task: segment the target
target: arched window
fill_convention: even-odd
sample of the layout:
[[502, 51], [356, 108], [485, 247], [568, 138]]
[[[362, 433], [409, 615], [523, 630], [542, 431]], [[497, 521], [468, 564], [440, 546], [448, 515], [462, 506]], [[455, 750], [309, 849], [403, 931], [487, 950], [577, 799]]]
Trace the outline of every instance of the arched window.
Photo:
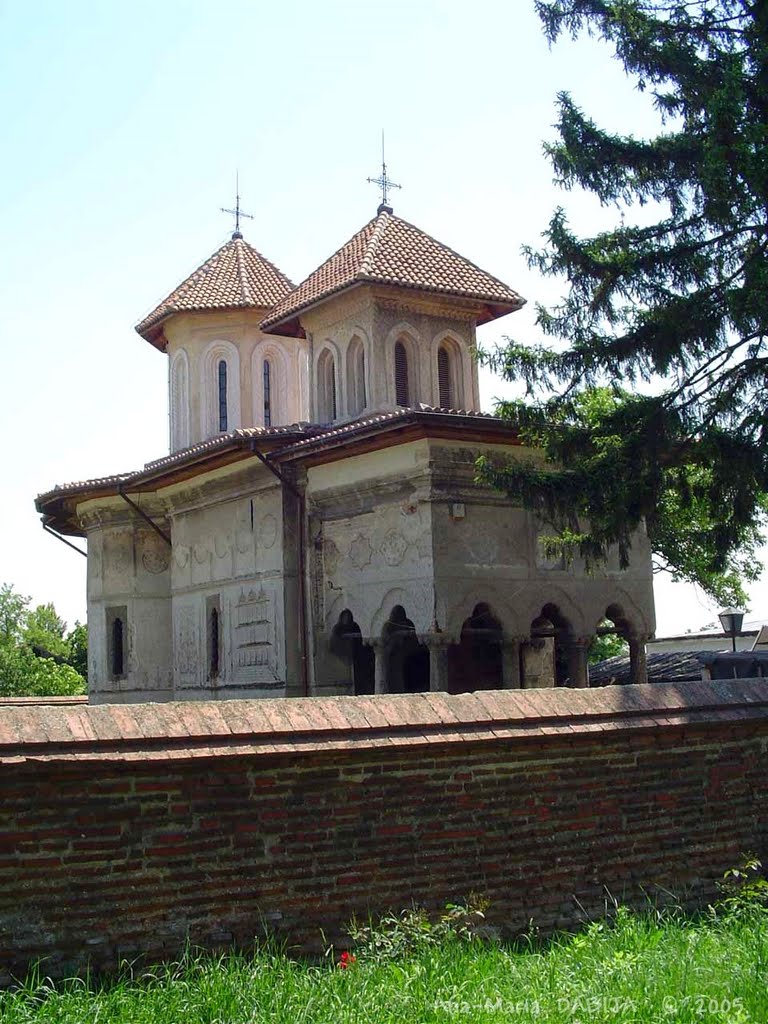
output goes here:
[[329, 349], [325, 349], [321, 354], [318, 361], [317, 375], [318, 419], [320, 423], [332, 422], [337, 418], [336, 377], [335, 360], [333, 354]]
[[263, 404], [264, 426], [269, 428], [272, 424], [271, 384], [271, 366], [269, 360], [264, 360], [263, 365]]
[[405, 346], [402, 342], [398, 341], [395, 346], [394, 354], [395, 364], [395, 392], [396, 404], [400, 406], [408, 406], [410, 403], [408, 358]]
[[365, 360], [363, 343], [359, 337], [354, 337], [350, 343], [347, 353], [347, 379], [348, 413], [353, 416], [360, 413], [366, 408], [365, 365]]
[[182, 349], [175, 354], [171, 363], [170, 380], [170, 413], [171, 451], [175, 452], [190, 444], [189, 417], [189, 383], [188, 362], [186, 352]]
[[439, 398], [439, 406], [445, 409], [452, 408], [454, 404], [454, 400], [451, 376], [451, 358], [447, 349], [442, 345], [438, 352], [438, 376]]
[[192, 426], [190, 441], [204, 440], [232, 430], [241, 425], [241, 387], [239, 351], [233, 343], [224, 339], [217, 339], [207, 345], [200, 360], [200, 393], [201, 394], [199, 432]]
[[218, 375], [218, 428], [220, 432], [226, 432], [228, 429], [227, 398], [227, 363], [224, 359], [218, 361], [217, 377]]

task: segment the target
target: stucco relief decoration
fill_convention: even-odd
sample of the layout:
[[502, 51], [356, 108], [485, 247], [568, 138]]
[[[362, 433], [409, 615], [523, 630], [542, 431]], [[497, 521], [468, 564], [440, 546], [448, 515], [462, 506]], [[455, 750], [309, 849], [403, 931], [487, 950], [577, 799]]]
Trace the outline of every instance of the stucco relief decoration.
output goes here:
[[235, 664], [241, 675], [245, 675], [250, 678], [273, 680], [275, 673], [275, 648], [273, 640], [273, 628], [274, 618], [271, 596], [262, 588], [257, 591], [241, 592], [235, 610]]
[[192, 548], [195, 560], [199, 564], [203, 564], [208, 560], [210, 553], [206, 544], [202, 543], [195, 543]]
[[190, 553], [189, 548], [183, 545], [174, 545], [173, 554], [176, 565], [181, 569], [185, 568], [189, 561]]
[[338, 547], [332, 539], [326, 539], [323, 544], [323, 559], [326, 572], [330, 573], [334, 572], [338, 565], [340, 554]]
[[116, 575], [122, 575], [127, 573], [131, 567], [131, 540], [127, 537], [122, 536], [113, 539], [109, 546], [109, 550], [110, 557], [109, 561], [112, 572]]
[[370, 563], [372, 558], [372, 547], [367, 537], [362, 534], [358, 534], [352, 541], [350, 545], [349, 554], [350, 561], [356, 568], [361, 569]]
[[230, 552], [230, 540], [228, 535], [222, 535], [218, 533], [214, 535], [214, 549], [217, 558], [222, 559], [226, 557]]
[[154, 575], [158, 575], [164, 572], [168, 569], [170, 559], [169, 554], [170, 550], [167, 544], [154, 534], [144, 540], [142, 556], [142, 565], [147, 572]]
[[379, 549], [386, 564], [390, 566], [396, 566], [402, 563], [408, 545], [404, 538], [396, 531], [393, 528], [386, 533], [379, 547]]
[[254, 542], [253, 534], [250, 530], [244, 529], [237, 530], [235, 541], [237, 550], [240, 554], [246, 554], [252, 549]]
[[197, 663], [197, 621], [195, 611], [192, 607], [182, 607], [179, 612], [177, 631], [177, 664], [179, 674], [183, 677], [191, 677], [195, 675]]
[[271, 514], [266, 514], [261, 521], [259, 531], [259, 538], [261, 543], [265, 548], [269, 548], [273, 547], [277, 539], [278, 526], [275, 516]]

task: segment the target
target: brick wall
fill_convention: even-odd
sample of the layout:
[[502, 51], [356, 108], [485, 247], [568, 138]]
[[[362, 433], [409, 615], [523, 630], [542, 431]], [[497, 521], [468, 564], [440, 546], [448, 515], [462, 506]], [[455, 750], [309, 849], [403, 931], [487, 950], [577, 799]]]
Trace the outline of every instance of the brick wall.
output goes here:
[[3, 774], [0, 837], [0, 979], [6, 981], [40, 956], [54, 976], [90, 961], [97, 969], [143, 953], [154, 959], [177, 954], [188, 936], [197, 945], [247, 943], [267, 926], [316, 951], [321, 929], [336, 939], [352, 915], [402, 908], [414, 900], [435, 908], [475, 890], [491, 899], [489, 919], [514, 933], [532, 919], [544, 929], [567, 926], [603, 910], [607, 889], [617, 900], [635, 902], [662, 886], [698, 903], [712, 896], [716, 880], [747, 851], [767, 856], [768, 683], [740, 681], [580, 690], [481, 692], [475, 694], [184, 703], [163, 705], [3, 707], [0, 711], [0, 766]]

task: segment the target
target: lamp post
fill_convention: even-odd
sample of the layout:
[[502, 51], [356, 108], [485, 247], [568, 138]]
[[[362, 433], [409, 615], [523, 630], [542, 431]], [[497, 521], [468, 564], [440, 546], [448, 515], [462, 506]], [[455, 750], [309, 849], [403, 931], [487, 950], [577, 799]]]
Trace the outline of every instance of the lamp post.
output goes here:
[[736, 635], [741, 631], [744, 614], [742, 611], [729, 607], [725, 609], [718, 614], [724, 633], [731, 636], [732, 642], [732, 650], [736, 653]]

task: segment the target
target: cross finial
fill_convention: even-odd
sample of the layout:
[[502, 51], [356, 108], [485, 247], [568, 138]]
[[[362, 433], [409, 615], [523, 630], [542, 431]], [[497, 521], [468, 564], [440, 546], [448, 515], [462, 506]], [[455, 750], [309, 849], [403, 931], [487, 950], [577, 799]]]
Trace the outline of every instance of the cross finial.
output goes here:
[[220, 208], [222, 212], [229, 214], [235, 217], [235, 230], [232, 235], [232, 239], [243, 238], [240, 228], [240, 218], [254, 219], [252, 215], [241, 210], [240, 206], [239, 183], [239, 170], [236, 174], [236, 203], [234, 209]]
[[393, 188], [400, 189], [402, 185], [395, 183], [388, 177], [385, 159], [384, 132], [382, 130], [382, 172], [380, 177], [376, 178], [367, 178], [368, 183], [372, 183], [377, 185], [381, 188], [382, 194], [382, 200], [378, 208], [377, 213], [387, 212], [392, 213], [393, 211], [388, 202], [388, 191]]

